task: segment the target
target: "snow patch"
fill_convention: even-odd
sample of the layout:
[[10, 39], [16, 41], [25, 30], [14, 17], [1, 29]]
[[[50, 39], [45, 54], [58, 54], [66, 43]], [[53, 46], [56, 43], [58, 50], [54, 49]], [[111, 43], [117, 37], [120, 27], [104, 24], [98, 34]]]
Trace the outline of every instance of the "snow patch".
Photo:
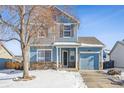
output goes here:
[[29, 81], [14, 81], [11, 79], [22, 76], [22, 71], [14, 70], [0, 70], [0, 87], [5, 87], [20, 88], [85, 88], [87, 87], [84, 82], [79, 72], [71, 72], [55, 70], [34, 70], [30, 71], [30, 74], [36, 76], [36, 79]]

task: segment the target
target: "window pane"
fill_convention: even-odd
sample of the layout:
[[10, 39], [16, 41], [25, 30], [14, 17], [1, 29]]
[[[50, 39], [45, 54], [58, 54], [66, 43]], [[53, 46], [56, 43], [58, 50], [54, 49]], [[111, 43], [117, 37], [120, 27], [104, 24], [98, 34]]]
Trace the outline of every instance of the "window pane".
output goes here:
[[64, 31], [64, 36], [70, 36], [70, 32], [68, 31]]
[[43, 61], [44, 63], [45, 59], [45, 51], [41, 50], [39, 51], [38, 52], [38, 62], [42, 62]]
[[47, 62], [51, 61], [51, 51], [47, 50], [46, 52], [45, 50], [45, 60], [46, 62], [49, 61]]
[[41, 31], [39, 33], [39, 37], [45, 37], [45, 32]]
[[64, 25], [64, 30], [71, 30], [71, 26], [69, 25]]

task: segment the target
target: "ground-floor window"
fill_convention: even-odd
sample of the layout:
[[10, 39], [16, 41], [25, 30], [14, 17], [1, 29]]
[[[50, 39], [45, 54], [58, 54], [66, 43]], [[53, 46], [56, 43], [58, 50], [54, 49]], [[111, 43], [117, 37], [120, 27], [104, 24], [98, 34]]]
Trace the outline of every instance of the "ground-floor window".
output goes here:
[[38, 62], [50, 62], [51, 60], [51, 50], [38, 50], [38, 52], [37, 57], [38, 55], [37, 59], [38, 57]]

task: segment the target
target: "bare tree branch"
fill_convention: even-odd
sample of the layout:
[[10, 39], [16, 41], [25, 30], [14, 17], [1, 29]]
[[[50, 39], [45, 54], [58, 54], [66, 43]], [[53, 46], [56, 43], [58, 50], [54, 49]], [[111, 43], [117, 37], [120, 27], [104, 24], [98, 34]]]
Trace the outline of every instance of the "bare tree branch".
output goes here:
[[19, 39], [15, 38], [10, 38], [12, 39], [7, 39], [3, 40], [5, 39], [0, 39], [0, 41], [8, 42], [9, 41], [15, 40], [21, 43], [21, 41]]
[[0, 24], [4, 24], [12, 28], [13, 29], [14, 29], [15, 33], [16, 31], [18, 35], [20, 33], [18, 28], [4, 20], [3, 19], [2, 17], [0, 18], [1, 22]]

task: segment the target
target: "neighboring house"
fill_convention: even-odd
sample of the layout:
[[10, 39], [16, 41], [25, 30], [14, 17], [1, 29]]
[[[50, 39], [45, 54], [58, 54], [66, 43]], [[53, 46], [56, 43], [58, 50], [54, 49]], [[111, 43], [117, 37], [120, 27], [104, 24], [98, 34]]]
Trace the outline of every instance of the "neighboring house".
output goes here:
[[117, 67], [124, 67], [124, 40], [122, 41], [117, 41], [113, 48], [112, 49], [110, 53], [110, 59], [114, 61], [114, 66]]
[[20, 64], [23, 60], [22, 56], [18, 55], [16, 56], [14, 56], [13, 59], [14, 62], [20, 62]]
[[[56, 62], [58, 68], [62, 67], [63, 68], [74, 68], [82, 70], [83, 69], [87, 69], [96, 70], [100, 69], [100, 65], [102, 64], [103, 60], [103, 51], [104, 44], [94, 37], [79, 37], [78, 38], [77, 33], [79, 26], [79, 22], [77, 19], [70, 15], [66, 13], [60, 9], [56, 7], [53, 7], [54, 10], [61, 13], [60, 14], [59, 16], [56, 16], [56, 27], [54, 27], [55, 31], [52, 31], [51, 27], [46, 30], [47, 34], [42, 31], [37, 34], [37, 36], [33, 37], [31, 41], [30, 50], [30, 62]], [[59, 65], [60, 63], [61, 65], [61, 66]], [[55, 35], [53, 34], [56, 33]]]
[[3, 45], [4, 44], [0, 42], [0, 69], [4, 69], [5, 67], [5, 62], [7, 62], [12, 61], [13, 57], [13, 54]]

